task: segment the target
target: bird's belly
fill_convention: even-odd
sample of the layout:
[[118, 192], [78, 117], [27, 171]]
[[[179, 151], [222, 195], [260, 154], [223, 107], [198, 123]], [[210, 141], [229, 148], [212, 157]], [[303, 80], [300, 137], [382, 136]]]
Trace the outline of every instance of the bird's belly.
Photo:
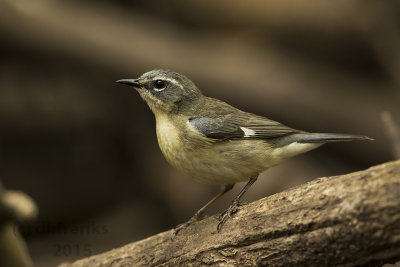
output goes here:
[[205, 142], [200, 143], [187, 138], [182, 138], [176, 128], [171, 123], [157, 123], [157, 138], [162, 152], [169, 163], [178, 169], [189, 175], [200, 182], [216, 184], [231, 184], [247, 180], [279, 162], [276, 158], [272, 157], [270, 151], [271, 150], [267, 143], [261, 140], [231, 140], [213, 143]]

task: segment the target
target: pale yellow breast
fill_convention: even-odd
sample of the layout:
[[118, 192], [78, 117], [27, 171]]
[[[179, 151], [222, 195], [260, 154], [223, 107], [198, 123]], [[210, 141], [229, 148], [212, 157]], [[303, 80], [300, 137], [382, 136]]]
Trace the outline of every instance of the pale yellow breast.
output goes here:
[[179, 133], [176, 127], [172, 122], [171, 119], [164, 115], [159, 115], [156, 119], [156, 127], [157, 137], [160, 148], [167, 159], [170, 161], [171, 153], [173, 154], [177, 153], [180, 147], [180, 142]]

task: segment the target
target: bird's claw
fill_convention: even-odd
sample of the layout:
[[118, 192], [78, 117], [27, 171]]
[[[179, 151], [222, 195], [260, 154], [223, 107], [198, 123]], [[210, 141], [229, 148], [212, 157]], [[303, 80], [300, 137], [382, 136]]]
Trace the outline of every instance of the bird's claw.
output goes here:
[[237, 203], [237, 207], [243, 206], [248, 204], [248, 203], [244, 201], [241, 201]]
[[241, 203], [238, 202], [240, 201], [234, 201], [229, 207], [229, 208], [220, 215], [218, 219], [219, 219], [219, 222], [217, 226], [217, 231], [220, 232], [220, 231], [222, 228], [222, 227], [228, 219], [228, 218], [232, 218], [232, 215], [238, 211], [238, 207], [245, 204]]
[[175, 236], [179, 233], [178, 232], [187, 227], [193, 223], [199, 220], [203, 217], [203, 211], [199, 210], [198, 212], [187, 221], [184, 223], [178, 225], [174, 228], [173, 232], [173, 236]]
[[172, 234], [174, 238], [178, 233], [179, 232], [183, 229], [187, 227], [190, 223], [188, 220], [187, 222], [177, 225], [173, 230], [173, 233]]

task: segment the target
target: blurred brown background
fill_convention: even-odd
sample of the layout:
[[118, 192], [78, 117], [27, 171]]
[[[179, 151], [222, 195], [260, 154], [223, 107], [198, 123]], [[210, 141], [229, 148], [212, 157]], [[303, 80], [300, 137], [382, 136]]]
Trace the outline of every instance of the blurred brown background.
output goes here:
[[[363, 134], [375, 138], [375, 142], [359, 142], [327, 145], [310, 153], [291, 159], [265, 173], [247, 194], [244, 200], [251, 201], [320, 176], [336, 175], [363, 169], [392, 159], [392, 151], [380, 119], [381, 111], [390, 111], [396, 121], [400, 120], [400, 1], [335, 1], [306, 0], [298, 1], [209, 1], [180, 0], [170, 1], [100, 1], [0, 0], [0, 179], [7, 188], [22, 190], [32, 197], [39, 206], [40, 214], [35, 223], [21, 227], [36, 266], [48, 266], [108, 250], [171, 228], [187, 219], [219, 190], [218, 186], [202, 185], [189, 179], [168, 165], [158, 148], [153, 115], [134, 90], [114, 83], [119, 78], [134, 78], [151, 69], [168, 68], [183, 73], [192, 79], [206, 95], [216, 97], [244, 110], [263, 115], [292, 127], [309, 131]], [[209, 213], [220, 213], [243, 185], [236, 185], [234, 192], [220, 200]]]

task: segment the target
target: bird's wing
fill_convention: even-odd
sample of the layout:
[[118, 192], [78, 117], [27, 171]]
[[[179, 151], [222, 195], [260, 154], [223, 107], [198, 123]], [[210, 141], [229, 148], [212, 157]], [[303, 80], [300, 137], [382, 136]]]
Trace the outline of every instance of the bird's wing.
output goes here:
[[270, 120], [266, 118], [249, 113], [239, 111], [237, 112], [207, 116], [193, 117], [189, 119], [190, 125], [197, 131], [206, 137], [218, 140], [237, 139], [265, 139], [274, 138], [294, 133], [299, 133], [300, 131], [293, 129], [275, 121]]

